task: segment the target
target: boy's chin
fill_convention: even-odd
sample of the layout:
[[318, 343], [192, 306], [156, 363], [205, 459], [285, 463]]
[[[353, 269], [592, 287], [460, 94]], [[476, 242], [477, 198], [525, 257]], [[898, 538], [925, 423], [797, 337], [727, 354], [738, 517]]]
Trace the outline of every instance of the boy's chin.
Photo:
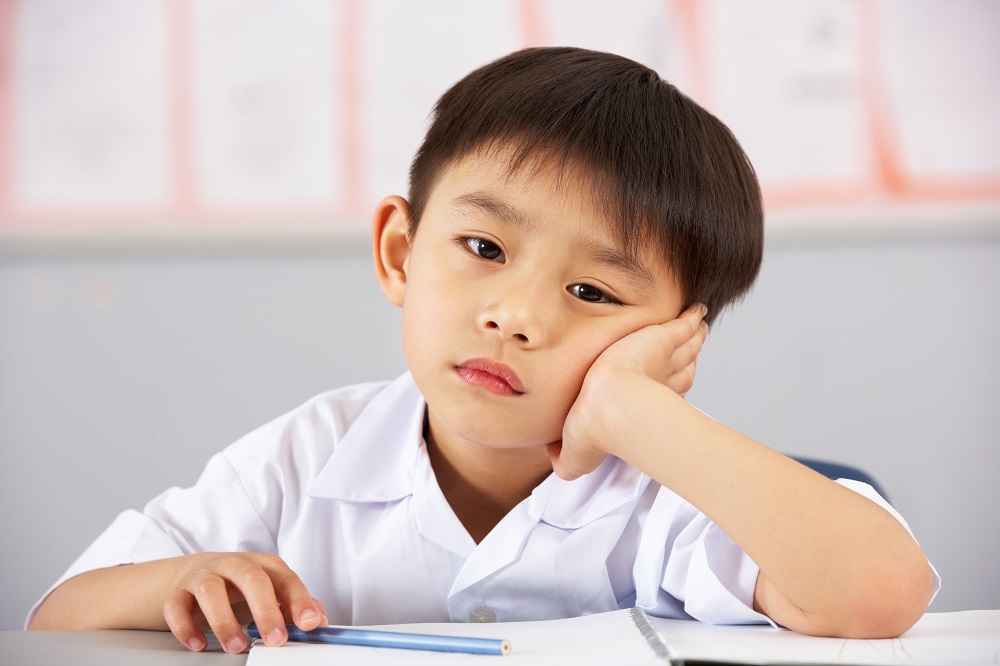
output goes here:
[[548, 428], [543, 431], [532, 428], [519, 428], [512, 424], [500, 420], [496, 423], [490, 423], [482, 419], [473, 417], [469, 419], [449, 419], [446, 415], [444, 419], [438, 419], [438, 423], [443, 426], [451, 437], [472, 444], [495, 450], [532, 452], [532, 454], [547, 457], [547, 448], [549, 444], [561, 440], [561, 429]]

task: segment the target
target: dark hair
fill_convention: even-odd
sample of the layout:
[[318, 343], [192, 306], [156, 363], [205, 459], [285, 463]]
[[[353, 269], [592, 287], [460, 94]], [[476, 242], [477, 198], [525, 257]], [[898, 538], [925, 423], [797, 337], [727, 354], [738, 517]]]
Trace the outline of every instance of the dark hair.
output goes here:
[[614, 220], [618, 238], [633, 257], [646, 247], [657, 247], [679, 280], [686, 306], [698, 301], [708, 305], [710, 323], [724, 307], [747, 292], [758, 273], [763, 251], [763, 214], [758, 183], [751, 164], [727, 127], [649, 68], [620, 56], [573, 47], [523, 49], [477, 69], [449, 89], [436, 104], [431, 125], [410, 169], [410, 233], [415, 233], [431, 192], [447, 168], [474, 152], [505, 157], [511, 175], [528, 164], [540, 167], [542, 163], [558, 159], [561, 175], [568, 167], [588, 178], [601, 212]]

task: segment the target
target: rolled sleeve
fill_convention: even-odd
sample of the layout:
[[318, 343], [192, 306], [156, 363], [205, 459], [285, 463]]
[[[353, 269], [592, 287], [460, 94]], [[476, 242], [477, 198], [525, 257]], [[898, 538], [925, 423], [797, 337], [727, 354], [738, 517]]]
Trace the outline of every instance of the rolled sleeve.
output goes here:
[[41, 604], [56, 588], [69, 579], [91, 570], [179, 556], [184, 554], [178, 545], [174, 542], [147, 516], [137, 511], [130, 510], [120, 514], [112, 523], [70, 566], [30, 609], [25, 622], [25, 629], [27, 629]]
[[220, 454], [212, 458], [196, 484], [186, 489], [172, 488], [150, 501], [142, 511], [130, 510], [121, 513], [103, 533], [83, 552], [31, 608], [24, 623], [27, 628], [41, 604], [55, 588], [71, 578], [92, 570], [169, 558], [207, 551], [238, 551], [275, 552], [273, 535], [264, 523], [226, 455]]
[[711, 624], [750, 624], [771, 623], [767, 617], [753, 610], [753, 597], [759, 568], [725, 532], [703, 514], [668, 489], [661, 488], [648, 516], [634, 571], [636, 586], [636, 604], [653, 616], [694, 619]]
[[[662, 617], [689, 618], [712, 624], [775, 624], [770, 618], [752, 609], [759, 568], [731, 538], [705, 515], [667, 489], [662, 487], [648, 515], [634, 570], [637, 605], [651, 615]], [[838, 483], [866, 497], [886, 510], [912, 534], [908, 525], [899, 513], [869, 485], [858, 481], [839, 479]], [[934, 597], [940, 588], [940, 576], [931, 564]]]

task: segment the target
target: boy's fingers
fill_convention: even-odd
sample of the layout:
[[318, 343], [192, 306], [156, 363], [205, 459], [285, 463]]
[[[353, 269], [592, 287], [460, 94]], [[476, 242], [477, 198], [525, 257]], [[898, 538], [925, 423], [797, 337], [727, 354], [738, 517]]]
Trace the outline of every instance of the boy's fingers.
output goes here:
[[677, 372], [672, 373], [666, 386], [682, 397], [686, 397], [686, 395], [693, 386], [696, 369], [696, 364], [693, 362]]
[[699, 323], [707, 316], [707, 307], [700, 303], [695, 303], [680, 314], [678, 318], [692, 322], [692, 326], [696, 328]]
[[243, 652], [247, 647], [246, 639], [229, 606], [224, 583], [220, 578], [213, 581], [205, 581], [199, 584], [198, 596], [186, 590], [178, 590], [172, 593], [163, 604], [163, 616], [174, 635], [182, 643], [195, 652], [201, 652], [209, 645], [194, 616], [196, 612], [205, 617], [207, 623], [221, 643], [226, 652], [235, 653]]
[[227, 653], [240, 653], [247, 649], [247, 641], [231, 606], [226, 581], [216, 574], [205, 574], [192, 581], [192, 589], [179, 591], [192, 596], [203, 614], [208, 625]]
[[667, 341], [670, 348], [676, 351], [693, 340], [703, 340], [707, 330], [707, 325], [703, 321], [706, 311], [703, 305], [697, 304], [686, 310], [676, 319], [664, 323], [661, 328], [667, 336]]
[[297, 600], [293, 602], [291, 615], [293, 623], [302, 630], [308, 631], [321, 626], [327, 626], [329, 623], [325, 607], [318, 600], [308, 597], [309, 598]]
[[708, 326], [705, 322], [701, 322], [695, 334], [675, 350], [672, 360], [672, 365], [678, 370], [684, 369], [696, 362], [706, 340], [708, 331]]
[[266, 555], [256, 561], [241, 559], [238, 568], [232, 572], [231, 582], [238, 588], [246, 602], [255, 623], [266, 646], [276, 646], [284, 644], [287, 640], [286, 621], [277, 594], [276, 587], [283, 576], [295, 576], [280, 559], [275, 556]]
[[194, 618], [195, 604], [194, 596], [182, 589], [171, 594], [164, 603], [164, 617], [170, 630], [180, 642], [193, 651], [198, 652], [204, 651], [207, 646], [207, 639]]
[[322, 603], [312, 597], [301, 580], [283, 561], [277, 560], [271, 572], [271, 578], [278, 601], [287, 610], [292, 622], [301, 629], [308, 631], [322, 625], [328, 625], [326, 608]]
[[571, 446], [566, 446], [566, 439], [547, 444], [549, 457], [556, 475], [564, 480], [571, 481], [595, 470], [605, 458], [607, 454], [596, 452], [589, 454], [581, 454]]

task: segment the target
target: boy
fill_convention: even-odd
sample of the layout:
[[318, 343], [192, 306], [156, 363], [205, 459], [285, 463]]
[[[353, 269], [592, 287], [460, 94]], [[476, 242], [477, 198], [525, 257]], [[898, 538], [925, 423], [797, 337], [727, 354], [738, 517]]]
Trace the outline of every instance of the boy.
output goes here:
[[725, 126], [645, 67], [616, 56], [568, 48], [523, 50], [475, 71], [444, 94], [412, 167], [410, 200], [390, 196], [378, 205], [373, 222], [373, 258], [385, 296], [402, 308], [403, 342], [410, 373], [391, 383], [355, 386], [323, 395], [242, 439], [212, 459], [194, 488], [167, 491], [140, 512], [125, 512], [75, 563], [31, 616], [31, 628], [168, 628], [193, 651], [206, 649], [203, 628], [210, 627], [230, 653], [247, 647], [238, 624], [253, 619], [271, 646], [286, 641], [286, 621], [308, 630], [328, 622], [343, 624], [541, 619], [599, 612], [636, 605], [655, 615], [734, 623], [770, 621], [809, 634], [867, 637], [898, 636], [924, 612], [938, 583], [930, 565], [899, 516], [866, 485], [832, 481], [710, 419], [684, 401], [711, 319], [752, 285], [762, 257], [762, 214], [756, 177]]

